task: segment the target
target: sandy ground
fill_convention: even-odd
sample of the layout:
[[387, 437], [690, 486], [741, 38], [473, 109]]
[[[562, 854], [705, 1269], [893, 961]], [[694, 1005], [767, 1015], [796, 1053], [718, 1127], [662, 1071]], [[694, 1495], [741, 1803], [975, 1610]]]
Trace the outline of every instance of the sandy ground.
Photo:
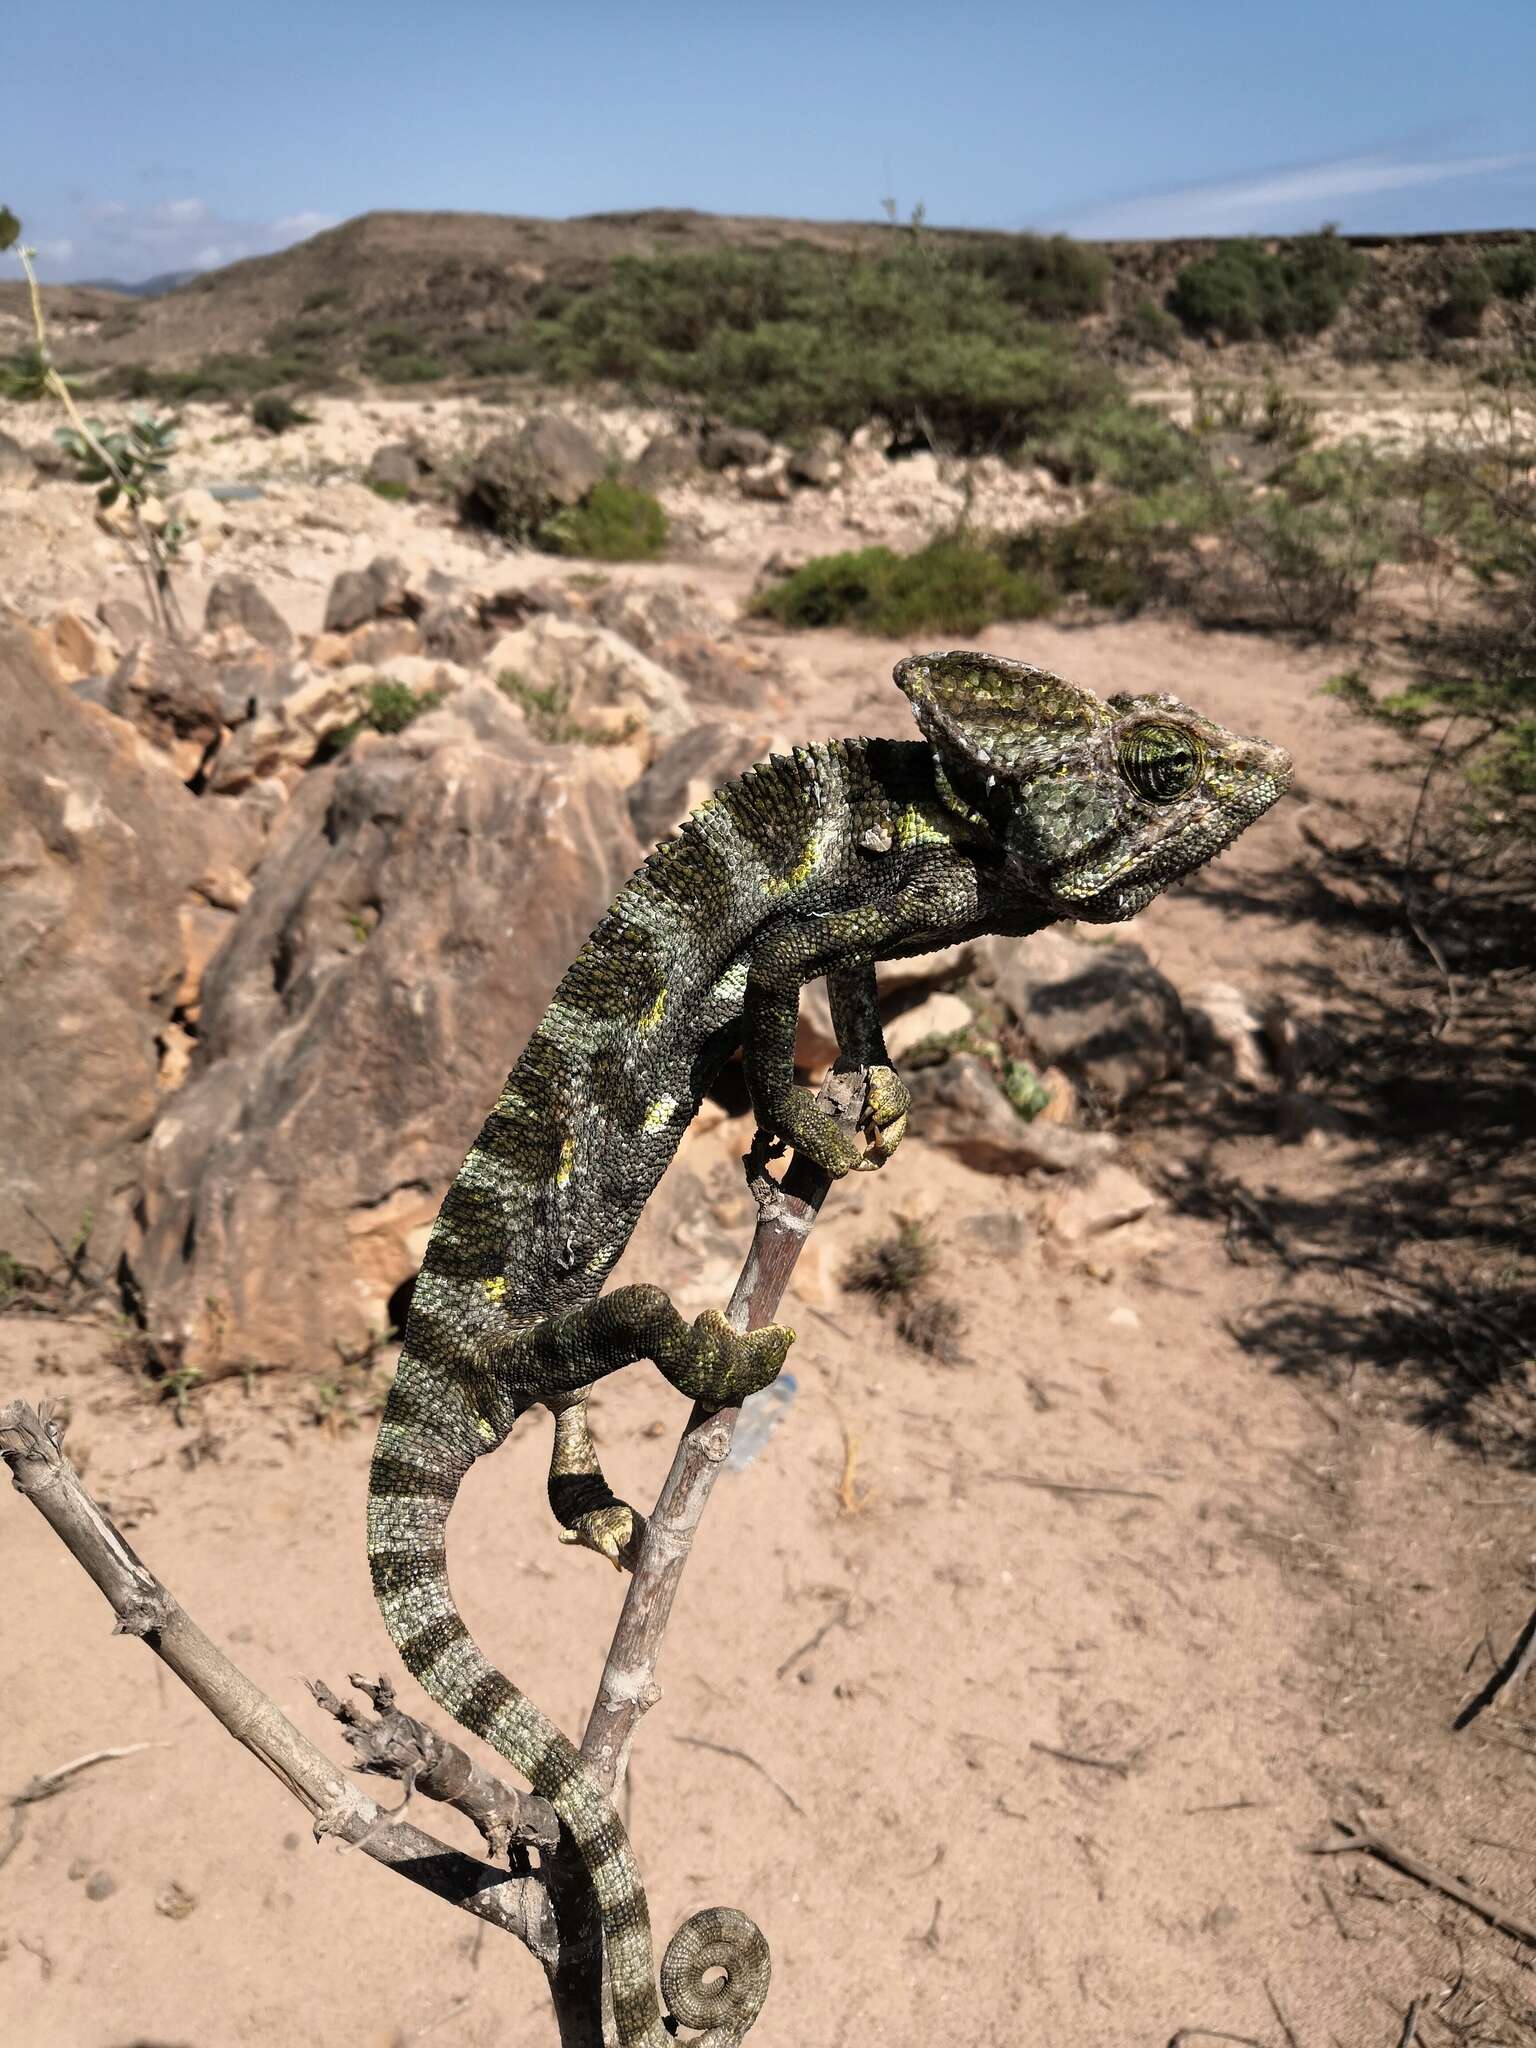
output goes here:
[[[789, 1300], [798, 1396], [757, 1462], [719, 1485], [686, 1578], [625, 1797], [659, 1933], [710, 1903], [748, 1909], [771, 1939], [776, 1979], [754, 2045], [1085, 2044], [1122, 2048], [1227, 2039], [1274, 2048], [1392, 2048], [1416, 1999], [1425, 2044], [1536, 2041], [1528, 1949], [1380, 1863], [1307, 1851], [1359, 1812], [1424, 1858], [1536, 1918], [1530, 1760], [1496, 1715], [1454, 1734], [1449, 1722], [1528, 1614], [1533, 1475], [1483, 1465], [1410, 1424], [1402, 1404], [1342, 1358], [1281, 1378], [1243, 1349], [1233, 1329], [1282, 1284], [1272, 1267], [1232, 1262], [1217, 1224], [1173, 1209], [1076, 1246], [1051, 1228], [1058, 1189], [977, 1175], [913, 1136], [885, 1173], [834, 1191]], [[527, 1955], [355, 1855], [311, 1843], [305, 1817], [135, 1643], [112, 1637], [102, 1599], [25, 1504], [0, 1511], [6, 1598], [0, 1610], [0, 1789], [102, 1746], [149, 1744], [26, 1809], [23, 1839], [0, 1873], [0, 2034], [17, 2048], [284, 2048], [297, 2041], [478, 2047], [553, 2039], [541, 1975]], [[0, 1318], [0, 1393], [68, 1399], [71, 1451], [145, 1557], [197, 1619], [316, 1741], [341, 1749], [300, 1682], [387, 1664], [362, 1552], [367, 1417], [314, 1427], [315, 1390], [267, 1380], [209, 1390], [178, 1423], [114, 1365], [100, 1326]], [[1362, 793], [1378, 743], [1316, 695], [1329, 655], [1146, 622], [990, 630], [980, 641], [1110, 689], [1160, 688], [1295, 751], [1298, 792], [1227, 857], [1220, 880], [1154, 904], [1134, 932], [1181, 988], [1219, 977], [1303, 1012], [1349, 941], [1299, 915], [1278, 880], [1315, 820]], [[456, 1587], [476, 1637], [568, 1729], [582, 1726], [623, 1589], [599, 1560], [560, 1548], [542, 1498], [543, 1431], [532, 1421], [469, 1481], [450, 1534]], [[736, 1165], [747, 1126], [706, 1113], [645, 1217], [622, 1274], [663, 1280], [690, 1310], [725, 1298], [748, 1236]], [[943, 1366], [907, 1348], [839, 1273], [900, 1212], [928, 1219], [944, 1251], [939, 1285], [967, 1306], [966, 1362]], [[1126, 1161], [1154, 1185], [1170, 1160], [1206, 1143], [1254, 1195], [1303, 1176], [1323, 1206], [1357, 1168], [1350, 1137], [1283, 1146], [1264, 1116], [1211, 1133], [1175, 1100], [1172, 1116], [1128, 1136]], [[683, 1418], [677, 1397], [643, 1367], [604, 1384], [595, 1409], [611, 1477], [642, 1505], [654, 1496]], [[904, 730], [887, 675], [899, 648], [832, 633], [795, 645], [819, 679], [801, 730]], [[289, 589], [315, 603], [337, 565], [292, 536]], [[748, 586], [752, 559], [675, 567], [725, 602]], [[398, 516], [430, 550], [461, 545], [412, 511], [371, 501], [369, 550]], [[85, 595], [90, 563], [51, 563], [59, 600]], [[432, 1808], [422, 1823], [472, 1849], [469, 1825]]]

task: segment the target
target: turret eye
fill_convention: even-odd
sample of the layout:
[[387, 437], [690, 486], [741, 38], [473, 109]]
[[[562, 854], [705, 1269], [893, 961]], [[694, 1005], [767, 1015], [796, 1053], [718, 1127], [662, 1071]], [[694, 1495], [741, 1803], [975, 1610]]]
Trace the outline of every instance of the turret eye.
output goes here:
[[1203, 753], [1198, 741], [1186, 731], [1170, 725], [1148, 724], [1137, 727], [1121, 743], [1117, 760], [1122, 775], [1136, 793], [1154, 803], [1170, 803], [1188, 794], [1198, 782], [1203, 766]]

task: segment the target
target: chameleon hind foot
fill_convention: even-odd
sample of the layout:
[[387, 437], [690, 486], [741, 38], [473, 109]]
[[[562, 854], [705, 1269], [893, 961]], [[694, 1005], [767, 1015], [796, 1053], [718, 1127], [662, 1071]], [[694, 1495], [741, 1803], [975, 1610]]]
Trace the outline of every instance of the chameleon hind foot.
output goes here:
[[834, 1180], [852, 1171], [875, 1171], [891, 1156], [905, 1131], [911, 1097], [893, 1067], [879, 1066], [870, 1068], [860, 1126], [868, 1142], [864, 1148], [819, 1107], [812, 1089], [795, 1085], [771, 1111], [771, 1133]]
[[887, 1064], [876, 1064], [868, 1068], [864, 1107], [860, 1126], [869, 1140], [864, 1160], [866, 1166], [880, 1166], [892, 1156], [906, 1132], [911, 1099], [909, 1091], [896, 1070]]
[[624, 1570], [624, 1554], [636, 1536], [638, 1518], [627, 1504], [615, 1501], [609, 1505], [578, 1514], [572, 1525], [559, 1531], [559, 1540], [564, 1544], [584, 1546], [606, 1558], [617, 1570]]
[[685, 1326], [678, 1338], [660, 1348], [666, 1353], [655, 1360], [669, 1382], [690, 1398], [716, 1407], [736, 1404], [770, 1384], [781, 1371], [795, 1332], [783, 1326], [770, 1324], [748, 1332], [737, 1332], [718, 1309], [701, 1312], [691, 1326]]

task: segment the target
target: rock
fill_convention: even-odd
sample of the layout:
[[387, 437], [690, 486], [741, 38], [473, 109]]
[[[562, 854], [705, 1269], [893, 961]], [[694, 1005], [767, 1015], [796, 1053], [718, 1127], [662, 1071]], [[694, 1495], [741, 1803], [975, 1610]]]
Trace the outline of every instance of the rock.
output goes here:
[[421, 481], [422, 467], [414, 450], [403, 442], [383, 446], [376, 450], [369, 462], [364, 479], [370, 486], [384, 485], [390, 491], [414, 491]]
[[765, 463], [773, 453], [773, 444], [763, 433], [747, 428], [716, 426], [705, 431], [700, 448], [700, 460], [705, 468], [718, 471], [730, 467], [749, 467]]
[[1085, 1183], [1065, 1189], [1054, 1205], [1050, 1221], [1052, 1234], [1065, 1243], [1076, 1244], [1139, 1220], [1157, 1206], [1158, 1197], [1124, 1167], [1111, 1161], [1100, 1166]]
[[104, 636], [96, 632], [74, 611], [60, 610], [43, 630], [53, 675], [61, 682], [72, 683], [88, 677], [109, 677], [116, 666], [116, 659]]
[[580, 722], [599, 723], [598, 713], [611, 709], [636, 721], [648, 740], [648, 758], [693, 726], [695, 716], [680, 680], [614, 633], [594, 624], [540, 613], [514, 632], [503, 634], [488, 653], [485, 664], [494, 677], [509, 671], [539, 691], [553, 691], [562, 716]]
[[156, 747], [169, 756], [181, 780], [190, 783], [198, 777], [219, 740], [222, 721], [222, 696], [216, 671], [201, 656], [170, 641], [151, 637], [137, 642], [121, 660], [106, 687], [106, 708], [133, 724]]
[[632, 468], [631, 480], [639, 488], [650, 491], [681, 481], [692, 475], [700, 465], [700, 448], [698, 436], [685, 430], [659, 433], [649, 441]]
[[[442, 1196], [518, 1049], [595, 919], [636, 865], [640, 851], [606, 781], [580, 751], [552, 751], [529, 740], [516, 720], [467, 687], [451, 704], [362, 754], [306, 777], [278, 825], [234, 934], [205, 972], [197, 1068], [164, 1103], [145, 1160], [129, 1262], [153, 1339], [188, 1366], [246, 1357], [319, 1370], [334, 1366], [333, 1339], [351, 1348], [385, 1325], [400, 1287], [413, 1275]], [[474, 697], [501, 725], [496, 743], [442, 737]]]
[[707, 723], [688, 730], [661, 751], [629, 792], [630, 817], [642, 846], [650, 847], [672, 832], [692, 810], [722, 784], [765, 756], [768, 739], [722, 723]]
[[267, 702], [258, 715], [233, 733], [213, 763], [208, 777], [211, 792], [234, 795], [250, 788], [256, 781], [277, 776], [293, 779], [313, 762], [323, 739], [358, 719], [362, 689], [380, 679], [370, 667], [355, 664], [340, 670], [315, 671], [297, 663], [283, 674], [290, 687]]
[[588, 436], [558, 414], [533, 415], [517, 435], [500, 435], [483, 445], [471, 462], [460, 499], [462, 515], [472, 523], [488, 526], [507, 537], [522, 537], [553, 509], [576, 505], [605, 474], [605, 459]]
[[157, 1033], [168, 1025], [186, 965], [180, 910], [189, 889], [226, 855], [207, 807], [185, 789], [167, 761], [126, 725], [49, 680], [21, 631], [0, 622], [0, 699], [5, 705], [6, 734], [0, 757], [0, 1041], [5, 1047], [7, 1085], [0, 1093], [0, 1245], [18, 1259], [53, 1264], [48, 1229], [67, 1242], [89, 1214], [91, 1258], [111, 1270], [124, 1242], [129, 1192], [156, 1103]]
[[985, 947], [983, 974], [1008, 1012], [1020, 1024], [1042, 1063], [1061, 1065], [1106, 1104], [1119, 1105], [1183, 1068], [1186, 1029], [1178, 993], [1135, 943], [1087, 944], [1050, 928], [1025, 939], [991, 939]]
[[440, 600], [427, 605], [417, 622], [423, 648], [430, 654], [471, 669], [479, 662], [488, 644], [488, 637], [476, 614], [458, 601]]
[[148, 614], [137, 604], [125, 599], [108, 597], [101, 600], [96, 607], [96, 616], [115, 642], [119, 652], [125, 652], [136, 640], [150, 635], [154, 629]]
[[[229, 524], [224, 507], [206, 489], [194, 486], [182, 490], [164, 504], [164, 514], [179, 522], [202, 541], [205, 547], [218, 546]], [[159, 509], [159, 501], [150, 498], [142, 509], [146, 518]]]
[[204, 625], [206, 632], [217, 632], [230, 625], [239, 626], [257, 642], [279, 656], [290, 655], [294, 646], [293, 632], [274, 605], [249, 578], [237, 575], [220, 576], [211, 586], [206, 601]]
[[1248, 1087], [1265, 1088], [1274, 1085], [1274, 1077], [1265, 1055], [1265, 1027], [1239, 988], [1227, 982], [1215, 981], [1201, 985], [1186, 998], [1185, 1005], [1192, 1058]]
[[0, 489], [30, 489], [38, 480], [37, 467], [28, 451], [21, 444], [8, 434], [0, 432]]
[[974, 1019], [970, 1006], [955, 994], [941, 991], [930, 994], [886, 1023], [884, 1028], [887, 1048], [898, 1067], [915, 1045], [932, 1038], [947, 1037], [972, 1028]]
[[765, 463], [744, 469], [740, 477], [740, 488], [743, 496], [754, 499], [786, 503], [793, 495], [786, 467], [782, 459], [776, 457]]
[[654, 586], [632, 583], [610, 584], [596, 595], [588, 609], [598, 623], [620, 634], [643, 652], [655, 655], [664, 644], [683, 637], [696, 635], [711, 640], [728, 632], [730, 621], [693, 585], [668, 583]]
[[823, 441], [810, 446], [792, 451], [787, 458], [787, 474], [794, 483], [816, 488], [829, 488], [836, 483], [841, 473], [840, 466], [831, 448]]
[[408, 573], [405, 565], [395, 558], [379, 556], [366, 569], [343, 571], [334, 579], [328, 596], [323, 628], [326, 633], [345, 634], [366, 623], [390, 615], [398, 615], [405, 610]]
[[1074, 1170], [1109, 1158], [1117, 1149], [1116, 1140], [1106, 1133], [1092, 1133], [1021, 1117], [1003, 1094], [988, 1066], [976, 1055], [958, 1053], [935, 1067], [924, 1068], [906, 1077], [913, 1101], [912, 1130], [926, 1142], [940, 1145], [982, 1172], [1018, 1173], [1036, 1167], [1055, 1172]]
[[[975, 963], [975, 947], [968, 942], [907, 959], [877, 963], [877, 983], [882, 1011], [888, 1013], [893, 1003], [914, 990], [939, 987], [959, 981], [971, 972]], [[795, 1049], [795, 1066], [808, 1074], [822, 1074], [838, 1053], [824, 980], [818, 979], [802, 988]]]

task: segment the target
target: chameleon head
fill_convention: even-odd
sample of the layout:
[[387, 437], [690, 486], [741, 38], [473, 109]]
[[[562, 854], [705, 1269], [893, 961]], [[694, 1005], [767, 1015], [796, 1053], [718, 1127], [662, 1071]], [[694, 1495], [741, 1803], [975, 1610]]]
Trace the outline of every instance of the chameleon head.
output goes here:
[[1275, 802], [1291, 780], [1290, 756], [1263, 740], [1231, 733], [1168, 695], [1116, 696], [1107, 702], [1045, 670], [991, 654], [960, 651], [907, 658], [894, 673], [933, 751], [938, 788], [945, 801], [999, 841], [1010, 874], [1041, 898], [1055, 917], [1107, 923], [1132, 917], [1166, 886], [1214, 857]]

